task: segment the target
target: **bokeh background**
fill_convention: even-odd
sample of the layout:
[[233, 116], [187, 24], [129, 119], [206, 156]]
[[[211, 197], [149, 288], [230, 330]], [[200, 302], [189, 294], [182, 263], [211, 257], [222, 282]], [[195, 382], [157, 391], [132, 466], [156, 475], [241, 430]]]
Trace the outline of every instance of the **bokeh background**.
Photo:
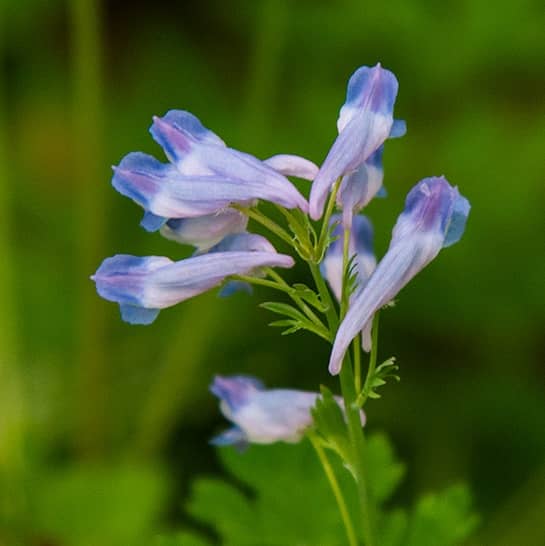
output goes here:
[[[408, 463], [408, 475], [395, 501], [462, 480], [469, 481], [482, 522], [473, 546], [537, 546], [545, 544], [545, 157], [545, 14], [541, 0], [368, 1], [289, 0], [170, 2], [0, 0], [0, 545], [126, 544], [184, 524], [183, 504], [195, 476], [222, 472], [208, 438], [225, 425], [207, 388], [213, 374], [243, 372], [261, 376], [269, 385], [316, 389], [320, 383], [336, 387], [326, 371], [328, 346], [305, 333], [283, 338], [266, 326], [272, 317], [255, 304], [272, 296], [266, 290], [221, 301], [211, 293], [165, 311], [150, 327], [132, 327], [121, 322], [117, 306], [99, 299], [89, 278], [104, 257], [120, 252], [185, 257], [191, 250], [146, 233], [138, 226], [141, 210], [110, 187], [111, 167], [128, 151], [141, 150], [162, 156], [147, 131], [152, 116], [174, 108], [189, 109], [232, 146], [263, 158], [281, 152], [298, 153], [320, 164], [336, 134], [335, 123], [348, 78], [357, 66], [379, 62], [396, 73], [401, 85], [395, 113], [408, 122], [408, 135], [387, 145], [384, 180], [390, 197], [373, 202], [367, 210], [375, 225], [377, 254], [382, 255], [408, 189], [423, 176], [444, 174], [470, 199], [473, 208], [463, 240], [442, 254], [401, 293], [396, 308], [382, 315], [380, 356], [397, 355], [403, 381], [387, 387], [386, 396], [368, 406], [369, 429], [388, 431], [399, 455]], [[298, 268], [287, 275], [294, 280], [307, 274]]]

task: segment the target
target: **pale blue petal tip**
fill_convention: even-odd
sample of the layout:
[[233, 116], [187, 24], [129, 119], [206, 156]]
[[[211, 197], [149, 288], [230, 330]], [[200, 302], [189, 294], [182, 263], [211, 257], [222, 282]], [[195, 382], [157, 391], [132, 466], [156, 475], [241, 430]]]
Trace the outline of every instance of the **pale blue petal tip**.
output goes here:
[[443, 247], [447, 247], [459, 241], [464, 232], [467, 220], [471, 207], [468, 200], [462, 196], [458, 196], [454, 204], [453, 209], [452, 216], [446, 232]]
[[253, 290], [250, 284], [246, 282], [240, 281], [229, 281], [223, 286], [218, 295], [219, 297], [223, 298], [231, 296], [236, 293], [243, 292], [247, 293], [251, 295]]
[[171, 124], [177, 128], [186, 131], [198, 140], [206, 140], [212, 143], [224, 146], [226, 144], [217, 135], [203, 125], [199, 119], [194, 115], [187, 111], [177, 110], [169, 110], [162, 119], [166, 122]]
[[378, 198], [384, 198], [388, 197], [388, 193], [384, 185], [383, 184], [375, 196]]
[[407, 125], [405, 121], [406, 120], [394, 119], [390, 133], [389, 138], [399, 138], [405, 135], [407, 131]]
[[167, 164], [162, 163], [150, 155], [139, 152], [134, 152], [125, 156], [117, 167], [114, 167], [114, 175], [112, 179], [112, 185], [121, 194], [133, 200], [145, 208], [147, 208], [151, 199], [158, 191], [160, 182], [172, 171], [173, 167]]
[[210, 444], [215, 446], [222, 447], [226, 446], [231, 445], [235, 446], [241, 452], [248, 448], [248, 440], [244, 432], [240, 428], [236, 427], [231, 427], [233, 428], [227, 430], [211, 439]]
[[156, 319], [161, 309], [148, 309], [134, 305], [124, 304], [120, 304], [120, 308], [122, 320], [130, 324], [149, 325]]
[[156, 215], [150, 211], [146, 211], [144, 214], [142, 219], [140, 223], [140, 226], [149, 232], [155, 232], [159, 230], [168, 220], [167, 218]]

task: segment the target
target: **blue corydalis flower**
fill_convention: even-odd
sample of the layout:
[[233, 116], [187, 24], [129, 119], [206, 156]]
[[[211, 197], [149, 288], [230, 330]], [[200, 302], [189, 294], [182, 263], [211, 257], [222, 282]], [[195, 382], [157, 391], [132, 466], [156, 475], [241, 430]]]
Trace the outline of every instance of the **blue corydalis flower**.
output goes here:
[[294, 205], [292, 198], [276, 186], [263, 183], [258, 180], [243, 182], [237, 179], [226, 178], [221, 175], [189, 175], [181, 174], [176, 167], [170, 164], [164, 164], [144, 153], [134, 152], [124, 157], [119, 166], [115, 167], [112, 183], [116, 190], [135, 201], [147, 211], [143, 226], [150, 230], [159, 229], [166, 219], [175, 218], [191, 218], [218, 213], [233, 203], [251, 205], [257, 198], [271, 201], [292, 209]]
[[259, 187], [263, 187], [263, 195], [253, 194], [248, 188], [248, 195], [243, 201], [254, 199], [265, 199], [289, 208], [300, 207], [305, 213], [308, 209], [308, 203], [291, 182], [274, 168], [259, 160], [252, 155], [229, 148], [220, 138], [207, 128], [193, 115], [185, 111], [171, 110], [163, 117], [154, 117], [150, 131], [153, 137], [163, 148], [167, 156], [183, 176], [212, 176], [234, 181], [243, 186]]
[[245, 231], [248, 223], [248, 217], [235, 209], [228, 208], [213, 214], [201, 216], [194, 218], [174, 218], [167, 220], [161, 228], [161, 234], [167, 238], [183, 244], [187, 244], [195, 246], [199, 252], [203, 252], [215, 245], [230, 234], [239, 233]]
[[[349, 244], [349, 257], [356, 255], [355, 262], [358, 286], [361, 288], [366, 282], [376, 267], [376, 261], [373, 251], [373, 231], [371, 223], [365, 216], [358, 215], [353, 218]], [[343, 271], [343, 255], [344, 233], [340, 215], [333, 215], [329, 225], [337, 224], [332, 234], [337, 238], [328, 248], [320, 267], [322, 275], [327, 281], [336, 297], [340, 302], [342, 295]]]
[[[345, 353], [352, 339], [361, 331], [368, 331], [375, 312], [394, 298], [398, 292], [444, 248], [456, 243], [462, 237], [470, 208], [469, 202], [443, 177], [424, 178], [408, 193], [404, 211], [399, 217], [393, 231], [391, 242], [388, 251], [378, 265], [365, 286], [355, 297], [337, 333], [330, 359], [329, 372], [336, 375], [340, 370]], [[364, 336], [364, 349], [370, 350], [369, 336]]]
[[319, 167], [309, 160], [296, 155], [286, 154], [279, 154], [262, 161], [268, 166], [272, 168], [276, 171], [286, 176], [292, 176], [310, 181], [314, 180], [319, 170]]
[[351, 77], [348, 84], [346, 101], [341, 109], [337, 124], [339, 133], [318, 173], [311, 190], [309, 208], [311, 217], [316, 220], [321, 217], [327, 196], [336, 180], [359, 169], [384, 142], [390, 136], [401, 136], [405, 130], [405, 125], [402, 121], [394, 124], [393, 110], [399, 84], [393, 73], [377, 64], [374, 68], [361, 67]]
[[202, 293], [220, 284], [231, 275], [253, 274], [254, 270], [264, 267], [293, 267], [293, 257], [269, 251], [250, 251], [244, 250], [217, 252], [200, 255], [176, 262], [164, 257], [138, 257], [127, 255], [117, 255], [105, 260], [92, 278], [95, 282], [99, 295], [108, 300], [119, 303], [123, 320], [132, 324], [149, 324], [154, 321], [161, 309], [171, 306]]
[[[288, 389], [266, 389], [260, 381], [252, 377], [242, 376], [223, 377], [216, 376], [210, 388], [211, 392], [220, 399], [220, 408], [225, 417], [233, 422], [235, 426], [212, 439], [211, 444], [222, 446], [231, 444], [243, 449], [249, 443], [268, 444], [280, 441], [291, 443], [298, 442], [313, 422], [311, 410], [320, 394]], [[361, 412], [362, 426], [366, 420]], [[337, 402], [343, 407], [341, 399], [336, 397]]]

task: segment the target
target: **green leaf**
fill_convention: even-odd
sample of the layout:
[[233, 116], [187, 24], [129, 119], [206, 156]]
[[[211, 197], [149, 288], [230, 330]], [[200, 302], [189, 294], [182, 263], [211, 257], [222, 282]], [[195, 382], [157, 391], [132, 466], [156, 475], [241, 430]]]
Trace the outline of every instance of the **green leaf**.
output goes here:
[[302, 329], [309, 331], [329, 341], [330, 336], [329, 332], [322, 324], [312, 321], [297, 309], [290, 305], [278, 302], [266, 302], [259, 305], [262, 307], [275, 313], [283, 315], [291, 318], [271, 322], [269, 325], [275, 327], [287, 327], [287, 330], [283, 331], [281, 335], [288, 335], [296, 332]]
[[214, 479], [202, 478], [195, 483], [191, 500], [187, 506], [189, 513], [198, 519], [206, 520], [209, 514], [214, 514], [214, 530], [226, 539], [237, 537], [237, 541], [226, 541], [225, 545], [230, 544], [244, 546], [249, 546], [259, 543], [259, 526], [255, 516], [255, 509], [248, 498], [235, 488], [226, 483]]
[[395, 357], [391, 357], [379, 365], [375, 370], [371, 377], [367, 380], [363, 389], [358, 398], [357, 403], [361, 406], [365, 398], [378, 399], [382, 396], [376, 392], [376, 389], [386, 384], [388, 378], [399, 382], [400, 378], [397, 372], [400, 367], [396, 364]]
[[393, 447], [387, 437], [383, 434], [378, 433], [369, 437], [367, 441], [366, 456], [366, 465], [373, 471], [369, 473], [369, 486], [376, 502], [380, 504], [388, 500], [401, 481], [405, 473], [405, 466], [395, 458]]
[[318, 294], [313, 290], [304, 284], [296, 283], [292, 287], [295, 291], [295, 295], [301, 298], [307, 302], [319, 311], [322, 312], [326, 312], [328, 308], [321, 300]]
[[291, 305], [279, 302], [263, 302], [259, 306], [274, 313], [284, 315], [297, 320], [303, 321], [307, 320], [303, 313]]
[[402, 509], [395, 509], [385, 514], [380, 518], [378, 527], [379, 537], [379, 544], [382, 546], [405, 546], [403, 542], [407, 532], [408, 518], [406, 511]]
[[411, 518], [407, 540], [403, 544], [407, 546], [452, 546], [458, 544], [469, 536], [478, 524], [478, 517], [471, 510], [471, 497], [466, 485], [455, 485], [438, 494], [430, 494], [423, 497], [418, 503]]
[[[345, 533], [335, 500], [313, 449], [307, 440], [296, 445], [278, 444], [267, 446], [252, 445], [247, 452], [241, 454], [232, 449], [221, 449], [219, 453], [226, 469], [241, 483], [253, 491], [250, 495], [244, 493], [237, 487], [215, 479], [199, 479], [194, 485], [190, 502], [187, 507], [191, 516], [208, 525], [220, 535], [220, 543], [224, 546], [318, 546], [344, 546], [346, 542]], [[332, 461], [349, 506], [354, 509], [357, 505], [356, 490], [350, 474], [336, 461]]]
[[321, 392], [322, 396], [318, 398], [312, 412], [316, 431], [322, 439], [324, 446], [336, 452], [346, 464], [353, 466], [352, 453], [348, 429], [343, 412], [334, 398], [331, 392], [328, 388], [321, 386]]

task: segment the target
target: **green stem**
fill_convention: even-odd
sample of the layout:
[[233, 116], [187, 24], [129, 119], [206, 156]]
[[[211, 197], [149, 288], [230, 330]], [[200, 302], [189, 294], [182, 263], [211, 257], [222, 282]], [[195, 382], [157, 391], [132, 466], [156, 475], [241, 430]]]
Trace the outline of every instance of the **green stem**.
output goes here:
[[292, 247], [293, 247], [293, 240], [291, 236], [281, 227], [273, 221], [258, 211], [254, 209], [242, 207], [234, 205], [233, 207], [265, 227], [270, 231], [276, 235]]
[[294, 289], [277, 273], [271, 268], [266, 268], [267, 274], [271, 277], [281, 286], [308, 317], [312, 321], [321, 327], [325, 328], [322, 322], [318, 317], [303, 300], [302, 298], [298, 296], [294, 293]]
[[354, 380], [349, 356], [347, 356], [341, 370], [340, 375], [341, 389], [346, 411], [350, 439], [353, 451], [354, 471], [358, 492], [362, 521], [364, 540], [366, 546], [375, 546], [371, 495], [369, 489], [366, 468], [365, 445], [365, 439], [361, 421], [359, 408], [355, 405], [356, 397], [356, 392], [354, 386]]
[[345, 528], [349, 545], [354, 546], [358, 546], [358, 541], [345, 499], [344, 498], [340, 487], [332, 467], [322, 447], [318, 438], [313, 434], [309, 432], [308, 437], [314, 448], [321, 463], [337, 503]]
[[318, 263], [320, 262], [326, 249], [325, 247], [329, 228], [330, 219], [334, 209], [336, 201], [336, 197], [340, 184], [340, 179], [338, 179], [334, 185], [330, 195], [324, 216], [322, 220], [322, 226], [318, 243], [317, 247], [318, 251], [317, 255], [315, 257]]
[[330, 293], [320, 272], [317, 264], [310, 262], [308, 262], [309, 267], [322, 301], [326, 307], [326, 312], [325, 312], [329, 327], [332, 334], [337, 331], [338, 319], [334, 304]]
[[231, 278], [252, 284], [264, 286], [284, 292], [289, 295], [291, 299], [295, 302], [313, 325], [312, 331], [330, 343], [331, 340], [330, 333], [323, 323], [305, 303], [302, 299], [294, 294], [294, 289], [287, 284], [280, 276], [276, 275], [283, 282], [279, 283], [260, 278], [242, 275], [236, 275]]
[[[348, 423], [349, 435], [353, 452], [354, 470], [358, 492], [365, 542], [365, 546], [375, 546], [373, 520], [371, 513], [372, 508], [367, 481], [365, 455], [365, 439], [361, 423], [360, 412], [356, 404], [356, 393], [354, 379], [351, 366], [350, 358], [348, 354], [341, 369], [340, 376], [341, 387]], [[323, 302], [328, 306], [327, 314], [328, 324], [333, 335], [336, 331], [338, 320], [331, 296], [316, 264], [308, 263], [316, 285]]]
[[360, 339], [360, 335], [358, 335], [354, 338], [353, 343], [354, 365], [354, 381], [356, 393], [359, 393], [361, 389], [361, 356]]
[[381, 311], [377, 311], [374, 316], [373, 321], [371, 338], [372, 336], [372, 343], [369, 364], [363, 389], [357, 400], [357, 404], [360, 408], [366, 403], [371, 386], [370, 384], [373, 377], [376, 367], [377, 362], [378, 346], [379, 316]]
[[341, 303], [341, 311], [340, 315], [342, 321], [348, 309], [349, 301], [348, 284], [349, 276], [347, 270], [349, 259], [350, 229], [345, 229], [343, 233], [343, 265], [342, 269], [343, 275], [343, 279]]

